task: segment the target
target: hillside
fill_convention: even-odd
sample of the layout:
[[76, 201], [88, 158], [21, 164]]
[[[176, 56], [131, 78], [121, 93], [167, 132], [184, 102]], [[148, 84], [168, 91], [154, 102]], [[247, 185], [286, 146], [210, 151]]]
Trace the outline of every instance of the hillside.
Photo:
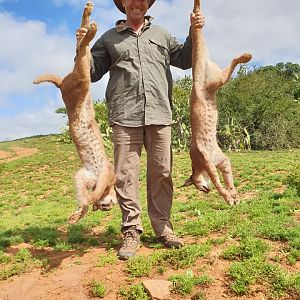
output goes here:
[[125, 262], [117, 259], [116, 254], [121, 238], [119, 231], [121, 215], [117, 206], [110, 212], [90, 212], [79, 224], [71, 226], [67, 224], [67, 218], [76, 208], [73, 185], [73, 173], [81, 166], [73, 144], [58, 144], [55, 136], [45, 136], [0, 143], [0, 299], [27, 300], [93, 299], [97, 295], [104, 294], [104, 299], [149, 299], [140, 283], [147, 278], [172, 280], [174, 288], [170, 299], [205, 299], [210, 300], [231, 299], [300, 299], [300, 199], [295, 190], [287, 185], [286, 180], [289, 173], [300, 160], [300, 149], [285, 151], [256, 151], [228, 153], [232, 162], [236, 185], [242, 202], [236, 207], [229, 207], [214, 189], [210, 194], [199, 193], [194, 187], [180, 188], [190, 173], [190, 160], [187, 152], [174, 153], [173, 175], [175, 192], [172, 216], [176, 233], [184, 239], [186, 246], [178, 250], [165, 250], [156, 242], [146, 211], [146, 174], [144, 156], [140, 181], [141, 191], [140, 196], [144, 207], [142, 244], [137, 257]]

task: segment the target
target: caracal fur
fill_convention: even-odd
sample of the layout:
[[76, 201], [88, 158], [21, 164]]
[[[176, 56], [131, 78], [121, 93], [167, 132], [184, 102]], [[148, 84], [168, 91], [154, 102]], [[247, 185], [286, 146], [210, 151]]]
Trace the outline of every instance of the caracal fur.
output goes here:
[[95, 22], [90, 22], [90, 16], [93, 9], [93, 3], [89, 0], [84, 8], [82, 19], [81, 27], [86, 27], [88, 30], [85, 36], [76, 44], [76, 56], [74, 68], [72, 72], [62, 79], [56, 75], [48, 74], [43, 75], [37, 78], [33, 83], [50, 82], [56, 85], [61, 91], [62, 97], [66, 107], [69, 123], [70, 132], [83, 166], [75, 173], [75, 185], [78, 208], [69, 218], [69, 223], [73, 224], [77, 222], [87, 213], [89, 204], [93, 204], [93, 210], [110, 210], [116, 202], [116, 196], [114, 188], [115, 176], [112, 166], [105, 152], [102, 136], [95, 118], [95, 114], [90, 89], [90, 53], [89, 44], [94, 37], [97, 31], [97, 26]]
[[[216, 98], [216, 94], [219, 88], [225, 84], [230, 78], [236, 66], [240, 63], [246, 63], [252, 59], [251, 54], [246, 53], [233, 59], [228, 67], [222, 70], [214, 63], [209, 60], [209, 56], [204, 37], [202, 28], [192, 28], [192, 40], [193, 44], [192, 53], [192, 68], [193, 82], [190, 100], [191, 136], [190, 155], [192, 163], [192, 174], [189, 179], [185, 182], [184, 186], [194, 184], [199, 191], [210, 192], [209, 184], [211, 180], [220, 194], [230, 205], [236, 204], [240, 201], [238, 195], [233, 183], [233, 177], [231, 165], [229, 158], [224, 154], [218, 145], [216, 136], [218, 115]], [[194, 12], [200, 11], [200, 0], [194, 0]], [[225, 188], [222, 186], [217, 170], [220, 170], [224, 180]]]

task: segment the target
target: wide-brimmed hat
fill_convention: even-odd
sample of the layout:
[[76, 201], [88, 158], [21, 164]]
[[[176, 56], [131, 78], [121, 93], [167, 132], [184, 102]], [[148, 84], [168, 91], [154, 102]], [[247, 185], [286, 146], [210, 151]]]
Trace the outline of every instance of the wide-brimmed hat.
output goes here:
[[[118, 9], [123, 13], [125, 13], [125, 10], [122, 4], [122, 1], [120, 0], [114, 0], [114, 2]], [[155, 1], [156, 0], [150, 0], [149, 3], [149, 9]]]

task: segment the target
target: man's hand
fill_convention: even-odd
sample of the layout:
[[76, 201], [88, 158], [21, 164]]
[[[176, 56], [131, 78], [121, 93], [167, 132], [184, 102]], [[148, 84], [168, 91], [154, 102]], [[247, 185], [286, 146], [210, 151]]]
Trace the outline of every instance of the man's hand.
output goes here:
[[190, 15], [190, 19], [191, 27], [194, 28], [202, 28], [204, 26], [205, 22], [205, 18], [201, 13], [200, 11], [195, 13], [193, 11]]
[[80, 28], [76, 30], [76, 35], [77, 43], [81, 41], [86, 34], [88, 30], [84, 27]]

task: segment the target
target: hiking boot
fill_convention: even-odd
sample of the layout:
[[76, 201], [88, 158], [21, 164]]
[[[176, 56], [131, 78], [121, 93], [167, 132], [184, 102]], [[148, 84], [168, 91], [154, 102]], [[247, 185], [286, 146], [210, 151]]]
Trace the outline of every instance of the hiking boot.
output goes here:
[[179, 238], [172, 232], [170, 232], [165, 235], [158, 238], [156, 239], [161, 243], [167, 248], [177, 248], [175, 249], [181, 248], [184, 244], [183, 240]]
[[131, 226], [123, 231], [124, 239], [123, 238], [123, 243], [118, 253], [119, 258], [123, 260], [126, 260], [135, 255], [140, 245], [140, 234], [138, 230], [137, 230], [135, 226]]

